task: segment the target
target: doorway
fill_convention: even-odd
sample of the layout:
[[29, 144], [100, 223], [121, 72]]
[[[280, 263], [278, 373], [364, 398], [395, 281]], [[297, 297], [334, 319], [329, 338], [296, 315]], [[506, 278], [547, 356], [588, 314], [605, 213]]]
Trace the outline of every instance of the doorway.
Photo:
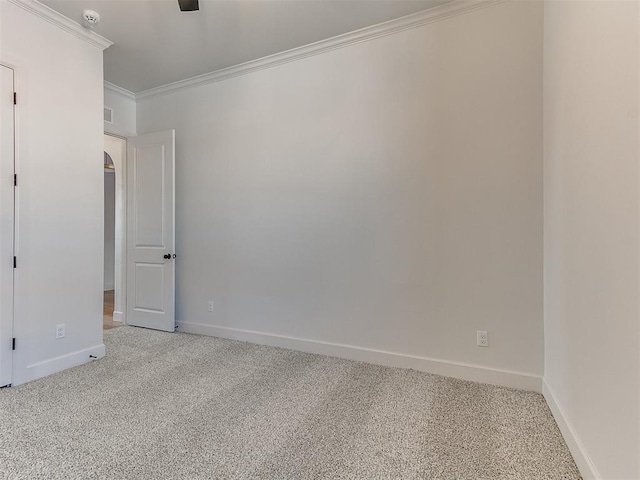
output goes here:
[[[173, 332], [175, 328], [175, 194], [175, 130], [170, 130], [125, 138], [105, 133], [104, 140], [105, 151], [113, 165], [115, 188], [115, 237], [113, 307], [113, 316], [109, 320], [115, 325], [129, 325]], [[107, 290], [107, 302], [112, 292]], [[110, 283], [104, 282], [108, 289]]]
[[125, 324], [126, 260], [126, 209], [125, 168], [127, 144], [126, 139], [105, 133], [104, 138], [104, 274], [103, 301], [103, 329], [107, 330], [121, 326]]
[[104, 266], [103, 321], [103, 327], [105, 330], [120, 326], [122, 322], [114, 322], [113, 318], [115, 294], [115, 244], [116, 240], [115, 231], [115, 167], [111, 156], [105, 150], [104, 155]]

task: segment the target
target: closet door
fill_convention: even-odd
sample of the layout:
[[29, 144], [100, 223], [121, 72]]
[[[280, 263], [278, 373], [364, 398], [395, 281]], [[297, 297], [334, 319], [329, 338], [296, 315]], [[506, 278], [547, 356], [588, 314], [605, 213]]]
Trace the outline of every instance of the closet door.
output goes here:
[[13, 70], [0, 64], [0, 387], [12, 384], [13, 331], [14, 245], [14, 199], [15, 195], [14, 176], [14, 80]]

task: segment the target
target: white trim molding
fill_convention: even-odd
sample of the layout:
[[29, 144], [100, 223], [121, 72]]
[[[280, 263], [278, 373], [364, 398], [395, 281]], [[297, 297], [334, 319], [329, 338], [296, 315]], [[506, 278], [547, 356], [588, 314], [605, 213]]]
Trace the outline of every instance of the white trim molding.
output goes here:
[[132, 100], [136, 100], [136, 95], [132, 92], [117, 85], [112, 83], [105, 80], [104, 83], [104, 88], [115, 93], [123, 96]]
[[561, 406], [558, 402], [553, 392], [548, 383], [546, 378], [543, 378], [543, 395], [548, 405], [566, 443], [584, 480], [602, 480], [602, 476], [599, 473], [588, 454], [575, 429]]
[[101, 358], [105, 356], [106, 349], [104, 344], [100, 344], [88, 348], [27, 366], [27, 372], [26, 377], [14, 385], [21, 384], [56, 373], [60, 372], [67, 369], [87, 363], [95, 359]]
[[179, 321], [177, 331], [187, 333], [218, 337], [324, 355], [386, 366], [418, 370], [428, 373], [471, 381], [541, 393], [542, 381], [541, 376], [518, 372], [497, 369], [476, 365], [417, 356], [334, 343], [304, 339], [293, 337], [213, 325]]
[[113, 44], [113, 42], [81, 25], [36, 0], [7, 0], [11, 3], [51, 23], [94, 46], [104, 50]]
[[146, 90], [136, 93], [135, 98], [139, 100], [170, 93], [192, 87], [217, 82], [280, 65], [373, 39], [411, 29], [469, 12], [504, 2], [509, 0], [454, 0], [450, 2], [413, 14], [365, 28], [271, 55], [244, 63]]

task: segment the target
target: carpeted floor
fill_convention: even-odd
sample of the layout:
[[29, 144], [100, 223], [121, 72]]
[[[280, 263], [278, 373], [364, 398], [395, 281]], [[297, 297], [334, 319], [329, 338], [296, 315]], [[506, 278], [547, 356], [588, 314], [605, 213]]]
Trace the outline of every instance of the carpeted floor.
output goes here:
[[164, 333], [128, 327], [105, 331], [108, 357], [22, 386], [0, 390], [0, 479], [331, 479], [577, 479], [581, 478], [541, 395], [478, 384], [406, 370], [390, 368], [209, 337]]

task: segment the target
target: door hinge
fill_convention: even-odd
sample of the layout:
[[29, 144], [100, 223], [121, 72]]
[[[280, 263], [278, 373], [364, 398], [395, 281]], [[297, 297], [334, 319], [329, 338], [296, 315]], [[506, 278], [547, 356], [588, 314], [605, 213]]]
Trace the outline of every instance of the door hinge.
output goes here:
[[12, 350], [16, 350], [16, 338], [13, 338], [12, 341]]
[[17, 186], [18, 184], [18, 178], [17, 174], [14, 174], [14, 186]]
[[13, 258], [13, 268], [17, 268], [17, 258], [15, 255]]
[[17, 92], [14, 92], [13, 95], [13, 101], [14, 105], [17, 105]]

